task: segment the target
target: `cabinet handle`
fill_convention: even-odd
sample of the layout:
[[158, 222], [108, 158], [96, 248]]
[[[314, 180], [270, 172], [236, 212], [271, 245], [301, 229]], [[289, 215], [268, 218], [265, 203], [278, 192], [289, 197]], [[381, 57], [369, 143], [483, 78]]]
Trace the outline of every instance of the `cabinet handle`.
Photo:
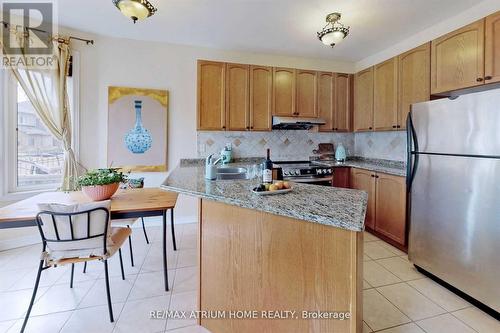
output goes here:
[[483, 79], [487, 80], [491, 80], [492, 78], [492, 76], [487, 76]]
[[247, 125], [246, 130], [249, 130], [251, 128], [248, 126]]
[[222, 129], [225, 129], [226, 127], [227, 126], [222, 126]]
[[392, 128], [397, 128], [397, 125], [393, 125]]
[[397, 128], [401, 128], [401, 126], [399, 125], [397, 125]]
[[482, 82], [483, 80], [483, 78], [477, 78], [476, 81], [478, 82]]
[[373, 174], [370, 176], [374, 178], [376, 176]]
[[251, 126], [250, 129], [253, 129], [253, 126]]
[[374, 128], [370, 127], [369, 126], [369, 130], [372, 130]]

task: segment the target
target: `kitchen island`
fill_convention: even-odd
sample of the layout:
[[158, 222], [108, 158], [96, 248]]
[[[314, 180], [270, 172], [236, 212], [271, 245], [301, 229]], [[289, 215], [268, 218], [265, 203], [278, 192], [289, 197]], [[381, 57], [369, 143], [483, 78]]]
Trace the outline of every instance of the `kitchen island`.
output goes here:
[[258, 180], [228, 180], [206, 181], [204, 177], [204, 167], [199, 165], [178, 166], [169, 176], [161, 187], [167, 190], [199, 197], [199, 310], [204, 311], [199, 323], [214, 333], [253, 332], [362, 332], [362, 255], [364, 220], [367, 202], [367, 194], [361, 191], [295, 183], [291, 193], [268, 196], [257, 196], [250, 191], [258, 184]]

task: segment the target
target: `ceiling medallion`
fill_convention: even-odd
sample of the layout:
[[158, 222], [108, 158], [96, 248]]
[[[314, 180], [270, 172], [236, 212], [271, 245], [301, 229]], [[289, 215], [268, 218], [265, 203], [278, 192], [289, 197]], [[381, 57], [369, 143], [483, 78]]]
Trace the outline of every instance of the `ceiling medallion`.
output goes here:
[[346, 27], [338, 21], [342, 18], [340, 13], [332, 13], [326, 16], [326, 21], [327, 23], [321, 32], [317, 32], [317, 36], [323, 44], [328, 45], [332, 47], [341, 42], [349, 33], [349, 28], [351, 27]]
[[132, 19], [135, 25], [137, 20], [141, 20], [151, 16], [158, 10], [147, 0], [112, 0], [113, 4], [121, 11], [123, 15]]

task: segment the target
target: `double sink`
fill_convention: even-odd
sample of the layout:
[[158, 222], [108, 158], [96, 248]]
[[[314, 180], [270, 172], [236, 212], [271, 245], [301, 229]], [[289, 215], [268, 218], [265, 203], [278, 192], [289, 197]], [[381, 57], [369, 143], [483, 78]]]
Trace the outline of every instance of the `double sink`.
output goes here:
[[218, 167], [217, 170], [217, 180], [227, 180], [244, 179], [248, 179], [247, 173], [247, 169], [242, 167]]

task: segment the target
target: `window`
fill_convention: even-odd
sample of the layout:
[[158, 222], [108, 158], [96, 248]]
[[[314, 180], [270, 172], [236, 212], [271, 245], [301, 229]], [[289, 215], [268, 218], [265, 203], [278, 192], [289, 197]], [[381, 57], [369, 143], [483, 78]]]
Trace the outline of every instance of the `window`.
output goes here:
[[64, 154], [62, 143], [58, 140], [53, 140], [53, 136], [43, 123], [39, 120], [35, 110], [18, 82], [17, 82], [17, 99], [16, 103], [17, 123], [17, 141], [16, 158], [17, 162], [16, 173], [16, 182], [15, 186], [18, 188], [37, 187], [52, 184], [57, 184], [61, 182], [63, 166]]
[[[7, 134], [5, 147], [7, 151], [6, 167], [4, 191], [9, 193], [50, 189], [55, 189], [60, 186], [62, 179], [64, 156], [63, 144], [54, 137], [41, 120], [26, 95], [24, 91], [12, 74], [5, 71], [7, 87], [4, 91], [7, 95], [7, 102], [4, 107], [7, 114], [6, 130]], [[77, 58], [73, 56], [73, 75], [68, 78], [68, 92], [73, 128], [73, 143], [75, 154], [77, 154], [77, 143], [78, 115], [77, 111], [78, 92], [76, 62]]]

